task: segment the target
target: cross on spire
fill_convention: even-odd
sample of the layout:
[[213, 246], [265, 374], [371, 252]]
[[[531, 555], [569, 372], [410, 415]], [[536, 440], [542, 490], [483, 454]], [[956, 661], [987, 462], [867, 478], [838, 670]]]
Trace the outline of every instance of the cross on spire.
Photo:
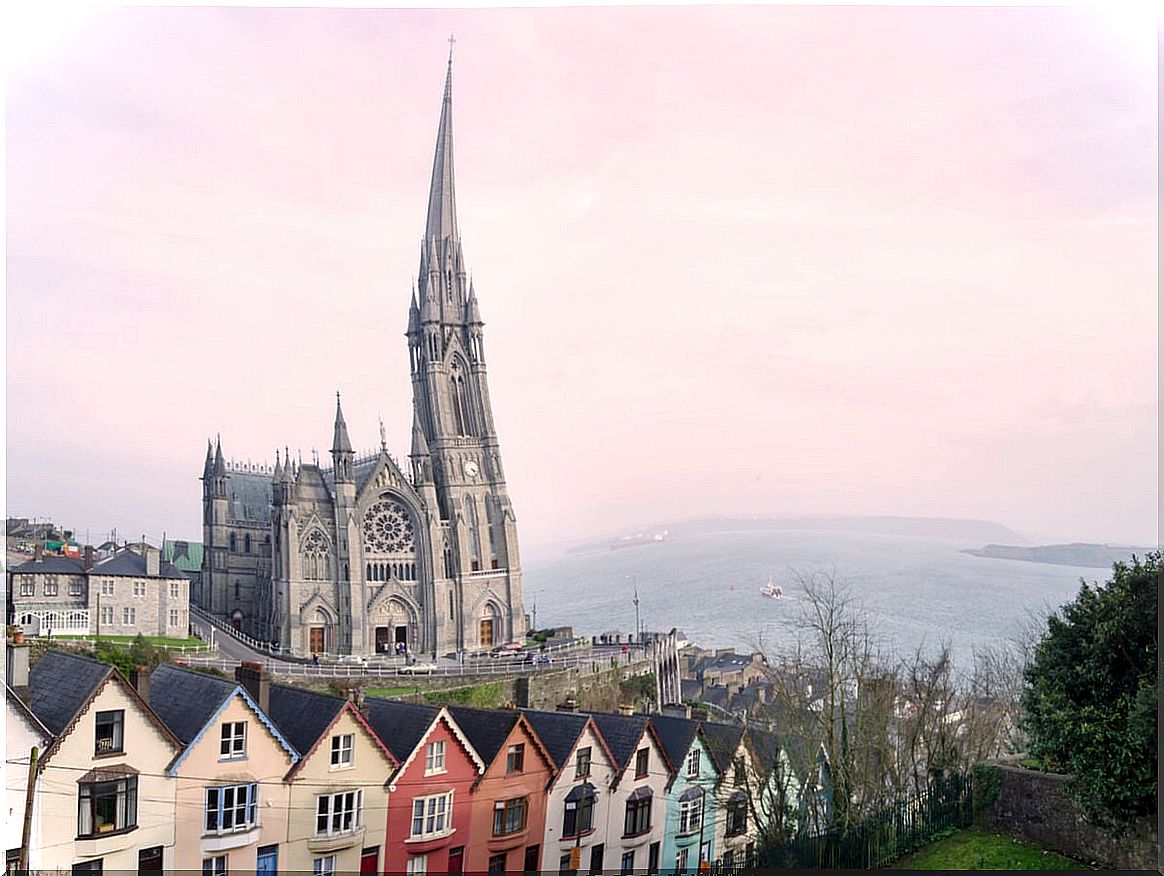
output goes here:
[[453, 50], [456, 41], [454, 35], [450, 33], [450, 37], [448, 38], [448, 42], [450, 46], [449, 55], [449, 64], [451, 65], [452, 62]]

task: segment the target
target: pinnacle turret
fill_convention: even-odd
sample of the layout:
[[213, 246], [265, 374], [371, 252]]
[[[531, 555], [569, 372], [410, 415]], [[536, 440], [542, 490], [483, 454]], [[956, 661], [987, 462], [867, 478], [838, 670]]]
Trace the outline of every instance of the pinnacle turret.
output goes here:
[[208, 478], [212, 476], [213, 472], [214, 460], [213, 444], [208, 438], [208, 444], [207, 453], [204, 465], [203, 479]]
[[331, 449], [332, 453], [343, 452], [352, 453], [352, 447], [343, 415], [340, 400], [340, 394], [337, 390], [336, 397], [336, 412], [334, 430], [333, 445]]
[[217, 441], [212, 474], [217, 477], [224, 477], [226, 473], [225, 461], [223, 456], [220, 437]]

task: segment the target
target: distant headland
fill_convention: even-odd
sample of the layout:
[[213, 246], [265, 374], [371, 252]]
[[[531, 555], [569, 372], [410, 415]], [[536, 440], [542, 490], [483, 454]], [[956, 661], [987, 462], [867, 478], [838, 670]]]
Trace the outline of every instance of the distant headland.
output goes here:
[[1141, 558], [1156, 549], [1148, 547], [1084, 543], [1063, 544], [1035, 546], [1029, 547], [999, 544], [989, 544], [980, 549], [966, 549], [961, 552], [981, 557], [1093, 568], [1109, 568], [1116, 562], [1126, 562], [1134, 555]]

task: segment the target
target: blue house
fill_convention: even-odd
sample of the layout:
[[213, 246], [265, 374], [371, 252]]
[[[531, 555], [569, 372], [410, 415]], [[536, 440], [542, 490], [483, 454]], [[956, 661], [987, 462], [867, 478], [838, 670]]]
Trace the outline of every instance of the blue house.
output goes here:
[[667, 789], [663, 852], [662, 859], [663, 870], [679, 873], [698, 873], [702, 861], [713, 862], [716, 854], [715, 843], [716, 825], [719, 814], [716, 791], [720, 774], [707, 737], [699, 721], [662, 715], [652, 715], [650, 719], [674, 768]]

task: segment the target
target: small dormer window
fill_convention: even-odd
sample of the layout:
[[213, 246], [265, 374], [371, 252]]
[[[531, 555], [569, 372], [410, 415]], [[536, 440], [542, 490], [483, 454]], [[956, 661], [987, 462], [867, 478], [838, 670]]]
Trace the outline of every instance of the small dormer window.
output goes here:
[[227, 722], [222, 725], [221, 732], [220, 760], [242, 759], [246, 757], [246, 722]]

